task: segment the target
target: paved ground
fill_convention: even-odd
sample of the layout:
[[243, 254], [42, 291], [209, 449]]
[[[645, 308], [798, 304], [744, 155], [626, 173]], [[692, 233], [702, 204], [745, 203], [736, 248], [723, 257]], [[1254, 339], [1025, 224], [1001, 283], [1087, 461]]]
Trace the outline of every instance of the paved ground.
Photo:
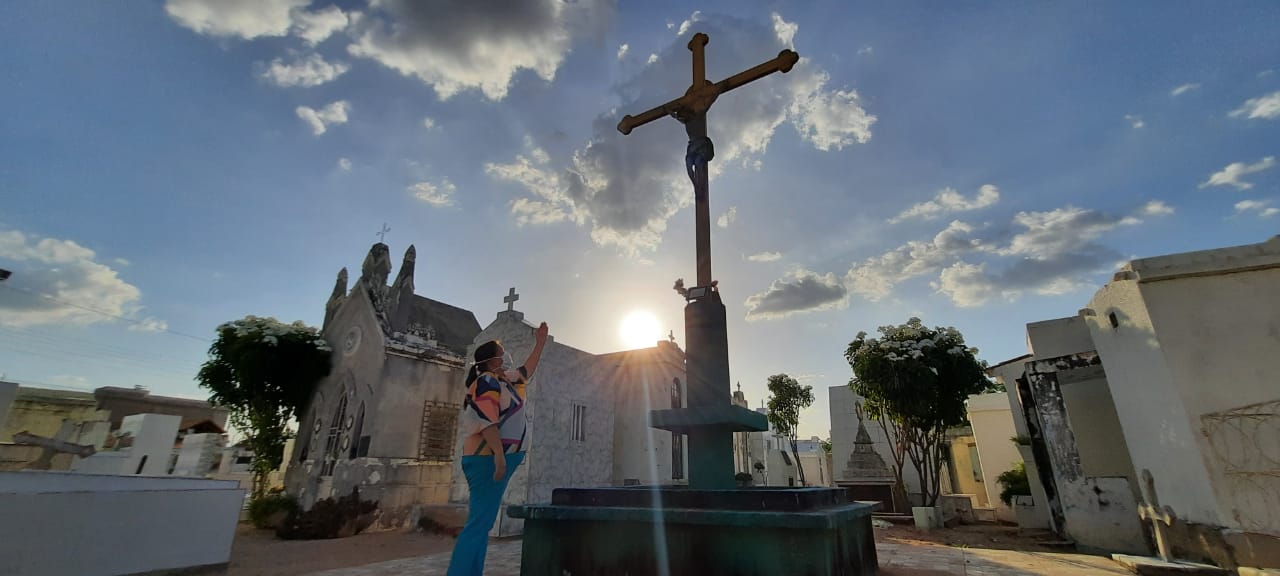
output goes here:
[[[932, 576], [956, 574], [968, 576], [1022, 576], [1041, 575], [1064, 576], [1088, 576], [1105, 575], [1126, 576], [1130, 574], [1108, 559], [1096, 556], [1047, 552], [955, 547], [923, 542], [905, 542], [887, 538], [876, 543], [882, 573], [886, 576]], [[311, 576], [441, 576], [445, 574], [449, 558], [447, 553], [389, 561], [363, 566], [318, 572]], [[486, 566], [486, 576], [515, 576], [519, 575], [520, 539], [491, 543]]]

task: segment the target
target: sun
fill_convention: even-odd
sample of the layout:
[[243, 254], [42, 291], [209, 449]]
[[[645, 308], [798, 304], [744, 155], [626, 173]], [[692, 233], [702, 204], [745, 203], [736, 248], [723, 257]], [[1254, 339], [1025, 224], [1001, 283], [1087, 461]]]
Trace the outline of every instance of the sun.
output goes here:
[[641, 310], [632, 312], [624, 318], [620, 326], [619, 335], [624, 344], [629, 349], [653, 347], [661, 337], [661, 330], [657, 318], [650, 312]]

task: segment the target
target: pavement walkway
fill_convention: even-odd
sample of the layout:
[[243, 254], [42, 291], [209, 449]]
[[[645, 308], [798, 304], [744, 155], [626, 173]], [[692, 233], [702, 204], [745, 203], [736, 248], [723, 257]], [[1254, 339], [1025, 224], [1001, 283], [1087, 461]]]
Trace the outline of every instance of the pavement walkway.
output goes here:
[[[936, 576], [946, 574], [973, 576], [1131, 576], [1129, 572], [1107, 558], [1082, 554], [1037, 552], [956, 547], [925, 543], [905, 543], [890, 540], [876, 542], [882, 576]], [[318, 572], [310, 576], [443, 576], [447, 569], [449, 553], [382, 562], [363, 566]], [[491, 543], [486, 562], [486, 576], [519, 576], [521, 540], [515, 539]]]

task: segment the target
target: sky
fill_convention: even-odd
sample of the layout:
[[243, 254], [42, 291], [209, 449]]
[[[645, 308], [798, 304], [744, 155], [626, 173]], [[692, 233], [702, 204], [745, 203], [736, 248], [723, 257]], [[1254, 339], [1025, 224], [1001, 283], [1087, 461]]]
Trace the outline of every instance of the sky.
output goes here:
[[1280, 5], [1273, 2], [978, 3], [729, 1], [696, 3], [551, 0], [504, 3], [389, 0], [182, 0], [113, 2], [0, 2], [0, 265], [14, 274], [0, 285], [0, 371], [6, 380], [76, 389], [141, 385], [158, 394], [204, 397], [193, 379], [219, 323], [252, 314], [318, 325], [339, 268], [355, 274], [383, 224], [396, 266], [408, 245], [417, 246], [417, 293], [473, 311], [483, 326], [492, 321], [512, 285], [528, 321], [547, 321], [558, 342], [599, 354], [625, 348], [618, 326], [633, 312], [649, 313], [682, 344], [682, 298], [671, 289], [676, 278], [694, 279], [694, 197], [683, 167], [685, 132], [669, 117], [621, 135], [616, 122], [683, 94], [690, 80], [689, 37], [707, 33], [707, 77], [716, 81], [793, 48], [802, 58], [795, 67], [720, 96], [708, 116], [716, 151], [710, 187], [714, 273], [727, 306], [732, 377], [755, 407], [767, 397], [766, 377], [785, 372], [814, 387], [817, 403], [802, 414], [801, 436], [828, 436], [828, 390], [852, 376], [842, 352], [858, 332], [919, 317], [928, 325], [954, 326], [993, 364], [1025, 353], [1025, 323], [1075, 314], [1122, 263], [1135, 258], [1260, 242], [1280, 231], [1280, 47], [1274, 36]]

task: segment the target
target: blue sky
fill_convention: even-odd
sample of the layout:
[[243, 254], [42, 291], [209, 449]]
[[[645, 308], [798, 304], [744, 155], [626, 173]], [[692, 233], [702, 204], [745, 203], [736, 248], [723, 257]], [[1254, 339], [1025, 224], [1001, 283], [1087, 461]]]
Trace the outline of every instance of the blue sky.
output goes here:
[[676, 277], [693, 278], [693, 197], [682, 169], [684, 131], [668, 118], [621, 137], [613, 128], [622, 113], [637, 113], [682, 93], [689, 79], [688, 37], [707, 32], [708, 77], [718, 79], [793, 47], [804, 58], [790, 74], [773, 75], [720, 98], [711, 112], [710, 132], [718, 147], [711, 186], [715, 272], [728, 306], [733, 377], [756, 405], [768, 375], [786, 371], [817, 387], [819, 403], [803, 416], [802, 433], [827, 435], [826, 388], [849, 379], [841, 352], [857, 332], [917, 315], [930, 325], [956, 325], [992, 364], [1024, 352], [1023, 323], [1074, 314], [1120, 263], [1131, 258], [1264, 241], [1280, 225], [1280, 50], [1273, 37], [1280, 6], [1270, 2], [987, 3], [761, 2], [527, 2], [496, 11], [484, 3], [296, 0], [3, 3], [0, 15], [0, 265], [15, 272], [0, 293], [0, 369], [9, 379], [79, 388], [144, 385], [159, 393], [202, 396], [191, 380], [218, 323], [250, 314], [319, 323], [338, 268], [356, 270], [384, 221], [394, 257], [416, 244], [418, 293], [472, 310], [487, 324], [513, 284], [528, 319], [548, 322], [559, 341], [597, 353], [620, 349], [619, 322], [632, 311], [649, 311], [681, 341], [682, 300], [669, 288]]

